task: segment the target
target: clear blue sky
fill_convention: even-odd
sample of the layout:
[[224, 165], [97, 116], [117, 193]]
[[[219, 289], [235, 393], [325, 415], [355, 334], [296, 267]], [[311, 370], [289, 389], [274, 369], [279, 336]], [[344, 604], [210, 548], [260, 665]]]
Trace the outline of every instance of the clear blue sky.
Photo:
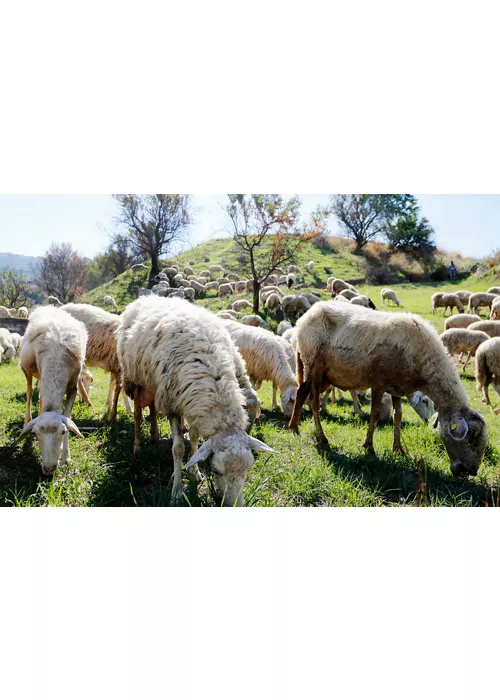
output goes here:
[[[108, 242], [108, 234], [115, 229], [114, 218], [117, 212], [116, 204], [110, 195], [0, 195], [0, 251], [32, 255], [42, 255], [52, 241], [69, 241], [81, 253], [90, 257], [103, 250]], [[500, 195], [418, 195], [423, 215], [428, 218], [436, 230], [437, 245], [448, 250], [479, 257], [486, 255], [495, 247], [500, 247]], [[193, 245], [213, 237], [223, 235], [224, 228], [227, 224], [222, 208], [226, 195], [194, 195], [197, 221], [192, 230], [191, 237]], [[306, 216], [319, 204], [327, 204], [328, 195], [301, 195], [303, 202], [303, 212]], [[335, 223], [331, 220], [331, 229], [335, 233]]]

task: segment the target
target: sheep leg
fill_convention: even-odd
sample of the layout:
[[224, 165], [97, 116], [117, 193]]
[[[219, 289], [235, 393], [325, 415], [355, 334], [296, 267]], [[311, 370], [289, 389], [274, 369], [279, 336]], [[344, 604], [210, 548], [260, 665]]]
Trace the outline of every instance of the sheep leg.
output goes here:
[[84, 403], [88, 406], [92, 406], [92, 404], [86, 390], [84, 383], [79, 379], [78, 382], [78, 392]]
[[134, 457], [138, 457], [141, 451], [141, 435], [142, 413], [142, 407], [141, 407], [138, 395], [140, 390], [136, 390], [134, 393], [134, 421], [135, 433], [134, 446], [133, 451]]
[[402, 405], [401, 398], [399, 397], [392, 396], [392, 399], [394, 411], [394, 431], [393, 452], [404, 454], [401, 442], [401, 432], [402, 410]]
[[483, 388], [483, 391], [485, 399], [485, 402], [488, 407], [492, 408], [492, 406], [489, 395], [489, 386], [486, 382]]
[[321, 409], [324, 413], [327, 409], [327, 407], [328, 399], [331, 393], [332, 393], [332, 403], [336, 403], [335, 394], [335, 388], [331, 386], [329, 388], [323, 396], [322, 400], [321, 401]]
[[[66, 430], [63, 440], [63, 447], [61, 455], [61, 464], [69, 464], [71, 460], [70, 450], [69, 443], [69, 430]], [[66, 402], [65, 410], [63, 415], [71, 419], [71, 414], [73, 407], [77, 394], [77, 386], [76, 386], [68, 392]]]
[[112, 405], [110, 411], [108, 419], [108, 423], [113, 423], [116, 419], [118, 402], [120, 393], [122, 388], [120, 379], [115, 375], [113, 375], [114, 388]]
[[312, 383], [311, 378], [308, 378], [305, 382], [301, 384], [297, 392], [293, 415], [288, 427], [297, 435], [299, 432], [298, 425], [301, 412], [305, 402], [307, 401], [310, 391]]
[[126, 394], [123, 391], [123, 398], [126, 411], [128, 415], [132, 415], [133, 411], [132, 410], [130, 402]]
[[279, 408], [277, 401], [277, 387], [273, 382], [273, 390], [272, 409], [274, 410], [278, 410]]
[[[189, 430], [190, 450], [190, 455], [191, 457], [195, 454], [198, 449], [199, 437], [199, 433], [196, 428], [191, 426]], [[188, 469], [189, 479], [196, 484], [200, 483], [203, 479], [202, 475], [199, 468], [197, 463]]]
[[31, 405], [32, 401], [33, 391], [33, 376], [29, 373], [27, 373], [23, 368], [23, 371], [26, 377], [27, 383], [27, 402], [24, 425], [27, 425], [32, 419]]
[[372, 405], [370, 419], [370, 424], [366, 438], [363, 447], [370, 452], [374, 452], [373, 441], [374, 433], [381, 416], [381, 403], [384, 392], [383, 390], [377, 389], [376, 390], [372, 388]]
[[318, 444], [325, 447], [329, 447], [328, 439], [326, 437], [322, 428], [319, 414], [320, 396], [320, 386], [319, 382], [315, 381], [312, 386], [311, 393], [310, 402], [315, 424]]
[[353, 409], [356, 415], [360, 417], [365, 417], [364, 413], [361, 409], [358, 398], [356, 392], [351, 390], [352, 391], [350, 391], [353, 403]]
[[172, 451], [174, 463], [174, 480], [170, 504], [172, 506], [178, 505], [182, 501], [183, 497], [182, 466], [182, 462], [184, 455], [184, 439], [180, 420], [176, 417], [170, 419], [170, 423], [173, 440], [173, 444]]
[[467, 359], [463, 367], [464, 372], [471, 358], [472, 354], [472, 352], [469, 352]]
[[156, 408], [154, 402], [149, 405], [150, 419], [150, 442], [158, 442], [158, 430], [157, 413]]
[[106, 401], [106, 407], [111, 408], [112, 403], [112, 399], [114, 391], [115, 381], [115, 375], [111, 372], [110, 379], [108, 393], [108, 395]]

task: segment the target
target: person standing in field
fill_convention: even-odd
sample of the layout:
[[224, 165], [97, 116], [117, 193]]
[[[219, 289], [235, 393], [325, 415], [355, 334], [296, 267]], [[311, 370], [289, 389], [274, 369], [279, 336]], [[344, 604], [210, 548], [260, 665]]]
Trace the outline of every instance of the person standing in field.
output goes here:
[[450, 276], [450, 280], [453, 281], [457, 280], [456, 279], [456, 267], [454, 261], [452, 260], [448, 268]]

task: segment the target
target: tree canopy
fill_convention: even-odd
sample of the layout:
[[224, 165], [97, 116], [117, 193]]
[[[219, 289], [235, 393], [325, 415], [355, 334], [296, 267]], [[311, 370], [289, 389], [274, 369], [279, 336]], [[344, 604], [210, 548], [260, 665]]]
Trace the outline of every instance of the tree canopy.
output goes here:
[[47, 294], [55, 296], [63, 303], [71, 302], [84, 291], [84, 283], [86, 271], [86, 262], [72, 247], [70, 243], [57, 244], [53, 242], [42, 260], [36, 280], [38, 287]]

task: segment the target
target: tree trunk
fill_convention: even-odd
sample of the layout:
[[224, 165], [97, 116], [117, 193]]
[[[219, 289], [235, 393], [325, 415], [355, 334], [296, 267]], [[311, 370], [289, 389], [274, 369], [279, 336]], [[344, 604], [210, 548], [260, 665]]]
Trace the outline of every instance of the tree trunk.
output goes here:
[[259, 307], [260, 301], [259, 297], [260, 291], [260, 283], [256, 280], [254, 279], [253, 302], [253, 313], [255, 314], [259, 314]]
[[151, 258], [152, 265], [151, 270], [149, 282], [149, 286], [150, 290], [154, 285], [155, 287], [156, 282], [155, 277], [160, 273], [159, 264], [159, 259], [157, 255], [152, 255]]

